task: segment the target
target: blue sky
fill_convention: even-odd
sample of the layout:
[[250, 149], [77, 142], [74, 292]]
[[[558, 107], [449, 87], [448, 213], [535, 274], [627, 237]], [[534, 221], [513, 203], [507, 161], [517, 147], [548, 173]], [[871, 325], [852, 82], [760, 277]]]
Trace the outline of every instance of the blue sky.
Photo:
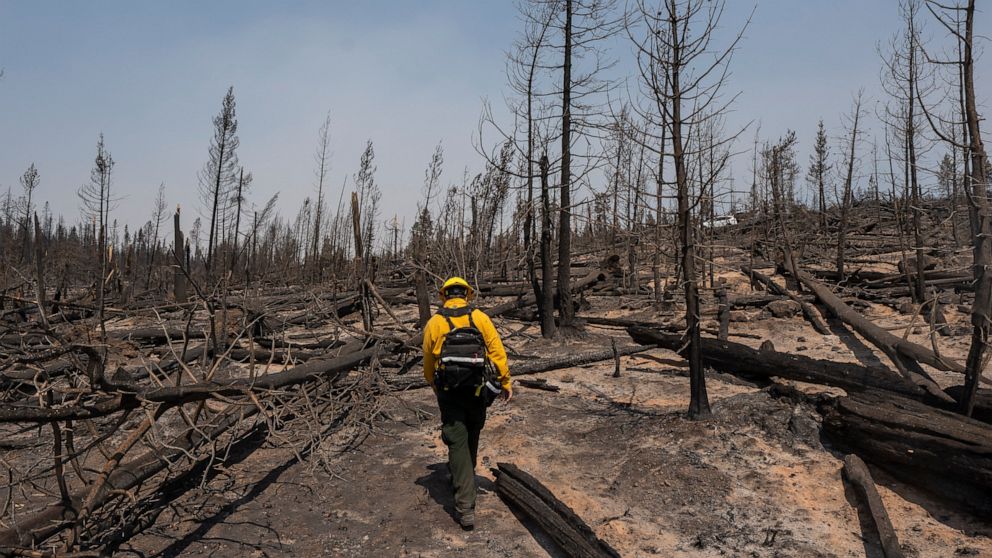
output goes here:
[[[465, 1], [457, 0], [331, 2], [185, 1], [155, 2], [111, 1], [77, 2], [0, 0], [0, 66], [7, 72], [0, 84], [0, 190], [18, 189], [17, 178], [31, 162], [37, 163], [43, 181], [37, 195], [75, 223], [78, 186], [87, 180], [99, 132], [117, 162], [118, 218], [135, 226], [148, 219], [155, 190], [164, 181], [169, 204], [197, 208], [196, 175], [206, 159], [212, 120], [229, 85], [234, 85], [238, 106], [241, 163], [255, 175], [253, 199], [259, 204], [279, 190], [283, 215], [293, 216], [303, 198], [314, 193], [313, 153], [319, 126], [328, 110], [332, 118], [331, 196], [335, 200], [344, 177], [354, 174], [366, 139], [374, 141], [385, 215], [409, 216], [421, 190], [425, 165], [439, 140], [445, 145], [445, 182], [461, 180], [464, 168], [477, 171], [483, 165], [472, 144], [484, 98], [503, 106], [505, 56], [521, 25], [510, 0]], [[742, 91], [727, 127], [760, 121], [762, 137], [777, 137], [791, 127], [800, 133], [800, 163], [805, 163], [817, 121], [822, 116], [830, 133], [839, 134], [840, 115], [850, 110], [851, 94], [861, 86], [872, 99], [879, 99], [877, 43], [886, 41], [899, 25], [896, 0], [765, 0], [758, 3], [752, 23], [736, 57], [729, 91]], [[729, 29], [740, 25], [753, 6], [753, 2], [730, 0], [724, 24]], [[991, 90], [987, 56], [975, 68], [981, 99]], [[621, 69], [632, 65], [628, 47], [620, 41], [612, 47]], [[750, 161], [746, 155], [733, 163], [740, 179], [749, 174]], [[977, 29], [988, 34], [992, 20], [982, 12]], [[753, 130], [739, 147], [748, 150]]]

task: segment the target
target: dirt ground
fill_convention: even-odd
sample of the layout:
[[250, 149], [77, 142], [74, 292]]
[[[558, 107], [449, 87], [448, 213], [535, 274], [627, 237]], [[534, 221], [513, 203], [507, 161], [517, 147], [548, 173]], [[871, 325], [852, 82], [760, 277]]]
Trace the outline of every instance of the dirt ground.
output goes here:
[[[612, 362], [553, 371], [539, 376], [562, 389], [558, 394], [518, 387], [512, 403], [493, 406], [483, 437], [477, 478], [480, 489], [476, 530], [464, 533], [456, 523], [435, 404], [430, 389], [415, 389], [386, 397], [387, 420], [380, 421], [373, 435], [356, 450], [331, 456], [332, 470], [315, 468], [310, 458], [301, 463], [290, 450], [249, 439], [238, 446], [222, 468], [201, 485], [199, 477], [175, 489], [174, 498], [153, 525], [118, 549], [121, 556], [463, 556], [484, 557], [559, 556], [553, 544], [531, 522], [516, 514], [495, 494], [491, 466], [510, 461], [539, 479], [623, 556], [881, 557], [881, 552], [856, 509], [857, 501], [841, 479], [842, 455], [832, 451], [819, 434], [819, 416], [811, 406], [716, 374], [707, 380], [714, 418], [700, 422], [687, 421], [688, 383], [684, 362], [672, 353], [658, 349], [624, 358], [622, 377], [612, 378]], [[954, 509], [873, 469], [876, 480], [907, 557], [992, 556], [992, 524]], [[777, 349], [836, 360], [868, 361], [880, 358], [852, 333], [821, 337], [799, 318], [761, 318], [756, 310], [752, 321], [732, 324], [732, 332], [746, 332], [759, 338], [733, 339], [756, 347], [764, 337], [773, 340]], [[507, 341], [518, 361], [528, 355], [563, 354], [608, 344], [607, 335], [628, 343], [623, 330], [590, 327], [586, 336], [564, 344], [541, 341], [532, 328]], [[905, 324], [910, 318], [876, 305], [868, 310], [881, 325]], [[966, 349], [966, 340], [941, 339], [941, 350], [953, 356]], [[819, 386], [800, 386], [809, 393], [832, 391]], [[636, 304], [625, 309], [626, 316], [639, 313]], [[929, 344], [924, 332], [909, 337]], [[591, 312], [608, 313], [594, 301]]]

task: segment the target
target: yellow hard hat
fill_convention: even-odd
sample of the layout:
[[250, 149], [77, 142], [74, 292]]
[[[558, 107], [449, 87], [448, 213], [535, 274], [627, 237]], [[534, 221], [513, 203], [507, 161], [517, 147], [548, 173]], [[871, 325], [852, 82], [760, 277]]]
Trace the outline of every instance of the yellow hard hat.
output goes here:
[[474, 292], [472, 288], [465, 279], [455, 276], [446, 280], [440, 289], [440, 294], [442, 299], [446, 299], [446, 292], [448, 288], [456, 286], [463, 287], [465, 288], [467, 293], [466, 300], [471, 300], [474, 296]]

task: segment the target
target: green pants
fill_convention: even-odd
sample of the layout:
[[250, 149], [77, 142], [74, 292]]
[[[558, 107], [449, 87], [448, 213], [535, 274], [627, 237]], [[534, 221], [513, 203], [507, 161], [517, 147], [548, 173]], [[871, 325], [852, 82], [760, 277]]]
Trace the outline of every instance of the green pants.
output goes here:
[[467, 390], [460, 389], [454, 392], [443, 392], [439, 394], [438, 399], [442, 422], [442, 439], [448, 447], [449, 457], [449, 467], [452, 477], [456, 510], [460, 513], [474, 510], [476, 499], [475, 471], [480, 434], [484, 426], [486, 418], [486, 408], [482, 398], [475, 396], [471, 389]]

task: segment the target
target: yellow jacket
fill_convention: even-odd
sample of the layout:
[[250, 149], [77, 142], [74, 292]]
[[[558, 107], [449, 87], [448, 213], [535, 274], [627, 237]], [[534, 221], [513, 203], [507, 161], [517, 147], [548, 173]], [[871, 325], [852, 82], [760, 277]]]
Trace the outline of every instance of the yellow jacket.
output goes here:
[[[480, 310], [476, 309], [471, 313], [472, 321], [477, 329], [482, 333], [487, 347], [487, 357], [496, 369], [500, 383], [507, 391], [511, 390], [511, 382], [506, 353], [498, 333], [490, 318]], [[440, 357], [441, 347], [446, 334], [450, 331], [450, 327], [443, 316], [436, 314], [427, 322], [424, 330], [423, 345], [423, 353], [424, 377], [428, 384], [432, 386], [435, 370]], [[452, 298], [444, 303], [444, 307], [449, 309], [462, 308], [468, 304], [465, 300], [458, 298]], [[469, 315], [450, 318], [455, 327], [469, 327]]]

